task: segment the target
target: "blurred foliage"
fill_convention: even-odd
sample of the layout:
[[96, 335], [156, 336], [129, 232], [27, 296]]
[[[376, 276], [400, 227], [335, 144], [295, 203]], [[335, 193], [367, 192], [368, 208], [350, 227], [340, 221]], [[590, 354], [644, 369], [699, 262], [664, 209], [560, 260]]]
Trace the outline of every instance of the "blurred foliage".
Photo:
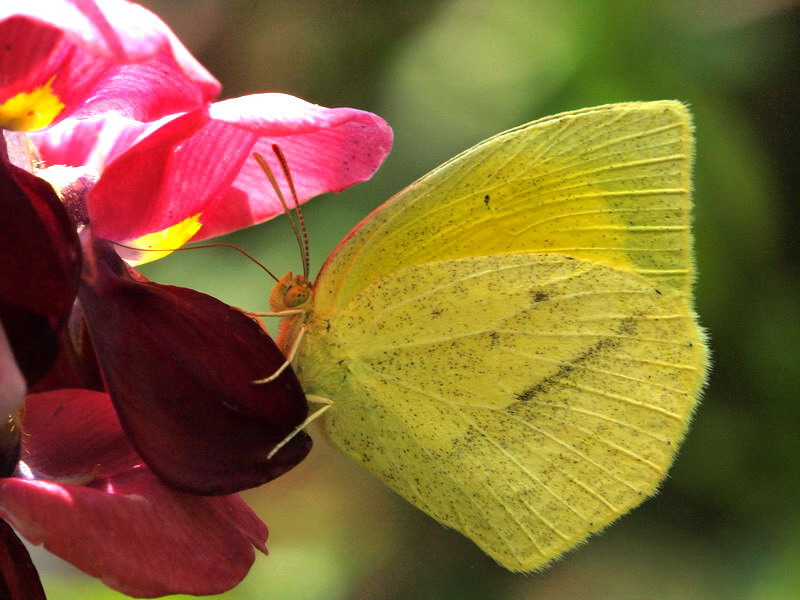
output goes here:
[[[348, 105], [378, 112], [394, 126], [397, 145], [385, 166], [371, 181], [344, 193], [311, 201], [306, 211], [314, 265], [319, 265], [338, 240], [376, 205], [431, 168], [470, 145], [501, 130], [552, 113], [608, 102], [676, 98], [691, 104], [696, 124], [696, 210], [698, 310], [710, 336], [715, 365], [706, 395], [684, 447], [660, 494], [551, 568], [529, 576], [506, 573], [457, 534], [440, 527], [327, 446], [318, 429], [313, 455], [290, 474], [245, 496], [270, 526], [270, 556], [259, 558], [248, 578], [225, 599], [419, 599], [576, 600], [587, 599], [776, 600], [797, 598], [800, 585], [800, 401], [800, 268], [797, 149], [800, 138], [800, 9], [794, 3], [764, 0], [679, 0], [648, 2], [629, 0], [458, 0], [375, 2], [368, 0], [149, 0], [144, 3], [163, 17], [224, 84], [226, 97], [259, 91], [284, 91], [327, 106]], [[177, 253], [145, 271], [153, 279], [200, 289], [235, 305], [264, 310], [271, 283], [256, 267], [224, 249]], [[284, 218], [229, 237], [278, 271], [298, 268], [297, 251]], [[37, 552], [49, 597], [60, 600], [120, 598], [101, 584]]]

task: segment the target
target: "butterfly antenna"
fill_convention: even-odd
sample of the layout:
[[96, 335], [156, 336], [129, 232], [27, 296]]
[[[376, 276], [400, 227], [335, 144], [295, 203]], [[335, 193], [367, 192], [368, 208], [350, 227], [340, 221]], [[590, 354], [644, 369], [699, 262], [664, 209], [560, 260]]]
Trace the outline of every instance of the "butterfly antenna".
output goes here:
[[272, 144], [273, 151], [280, 163], [291, 192], [294, 203], [294, 208], [298, 219], [300, 231], [302, 232], [302, 243], [303, 249], [301, 252], [303, 260], [304, 274], [305, 279], [308, 279], [310, 269], [309, 246], [307, 231], [295, 186], [285, 156], [277, 144]]
[[[304, 275], [308, 271], [307, 244], [302, 243], [305, 236], [300, 233], [300, 228], [292, 216], [291, 208], [288, 205], [279, 186], [270, 166], [261, 154], [256, 152], [254, 157], [269, 180], [282, 205], [297, 240], [304, 269]], [[285, 173], [289, 173], [281, 152], [275, 152]], [[295, 194], [294, 186], [290, 176], [286, 175], [293, 195]], [[273, 145], [273, 151], [278, 146]], [[295, 202], [297, 203], [296, 195]]]
[[140, 252], [171, 252], [222, 247], [233, 249], [244, 256], [264, 271], [277, 282], [280, 280], [263, 264], [250, 254], [241, 248], [233, 244], [225, 243], [213, 243], [201, 244], [190, 246], [185, 246], [178, 248], [145, 248], [130, 246], [117, 242], [111, 242], [116, 246]]

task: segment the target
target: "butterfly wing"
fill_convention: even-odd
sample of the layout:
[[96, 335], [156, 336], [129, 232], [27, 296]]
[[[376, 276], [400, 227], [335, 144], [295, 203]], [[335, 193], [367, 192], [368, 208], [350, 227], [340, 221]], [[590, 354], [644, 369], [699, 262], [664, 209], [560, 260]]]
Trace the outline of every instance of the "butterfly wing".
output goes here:
[[315, 306], [321, 313], [333, 313], [370, 282], [410, 265], [453, 258], [513, 252], [550, 252], [568, 255], [637, 272], [688, 297], [691, 293], [692, 271], [692, 247], [690, 225], [691, 122], [686, 108], [676, 101], [608, 105], [547, 117], [494, 136], [457, 156], [397, 194], [361, 222], [330, 256], [315, 283]]
[[425, 512], [468, 536], [504, 566], [520, 571], [537, 568], [652, 495], [665, 474], [687, 426], [704, 373], [702, 341], [685, 299], [660, 292], [640, 276], [580, 259], [553, 254], [506, 254], [422, 264], [401, 270], [366, 287], [347, 307], [326, 320], [309, 322], [309, 340], [299, 360], [310, 392], [335, 399], [325, 426], [333, 442]]
[[306, 317], [307, 335], [298, 357], [298, 375], [307, 391], [333, 399], [325, 427], [334, 442], [406, 498], [442, 522], [463, 532], [508, 569], [535, 569], [644, 500], [660, 483], [682, 438], [704, 378], [706, 360], [703, 341], [690, 304], [692, 265], [689, 223], [690, 125], [686, 109], [675, 101], [604, 106], [547, 118], [499, 135], [463, 153], [401, 192], [360, 224], [331, 255], [315, 284], [315, 300]]

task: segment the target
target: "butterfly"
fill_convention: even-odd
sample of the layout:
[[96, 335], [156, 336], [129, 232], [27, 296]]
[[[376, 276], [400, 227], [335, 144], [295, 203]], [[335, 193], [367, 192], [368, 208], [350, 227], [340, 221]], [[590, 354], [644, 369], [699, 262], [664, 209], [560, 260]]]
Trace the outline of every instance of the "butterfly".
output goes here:
[[659, 488], [685, 434], [705, 380], [708, 361], [705, 337], [694, 312], [691, 201], [692, 124], [688, 109], [678, 101], [610, 104], [546, 117], [489, 138], [430, 172], [378, 208], [346, 236], [325, 262], [313, 286], [301, 275], [286, 274], [271, 295], [273, 310], [285, 311], [278, 343], [294, 357], [293, 366], [307, 394], [329, 399], [323, 425], [333, 443], [406, 499], [443, 524], [464, 534], [503, 566], [514, 571], [534, 571], [638, 505]]

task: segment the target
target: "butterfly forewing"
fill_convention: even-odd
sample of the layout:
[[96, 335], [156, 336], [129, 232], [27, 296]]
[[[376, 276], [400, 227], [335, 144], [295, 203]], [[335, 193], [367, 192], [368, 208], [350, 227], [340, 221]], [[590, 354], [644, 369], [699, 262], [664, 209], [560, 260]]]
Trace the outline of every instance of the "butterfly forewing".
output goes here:
[[675, 101], [602, 106], [545, 118], [497, 135], [464, 152], [408, 187], [365, 219], [329, 258], [316, 283], [316, 308], [323, 312], [333, 311], [370, 282], [409, 265], [461, 257], [525, 251], [562, 253], [635, 271], [689, 296], [692, 277], [690, 211], [691, 124], [685, 107]]

